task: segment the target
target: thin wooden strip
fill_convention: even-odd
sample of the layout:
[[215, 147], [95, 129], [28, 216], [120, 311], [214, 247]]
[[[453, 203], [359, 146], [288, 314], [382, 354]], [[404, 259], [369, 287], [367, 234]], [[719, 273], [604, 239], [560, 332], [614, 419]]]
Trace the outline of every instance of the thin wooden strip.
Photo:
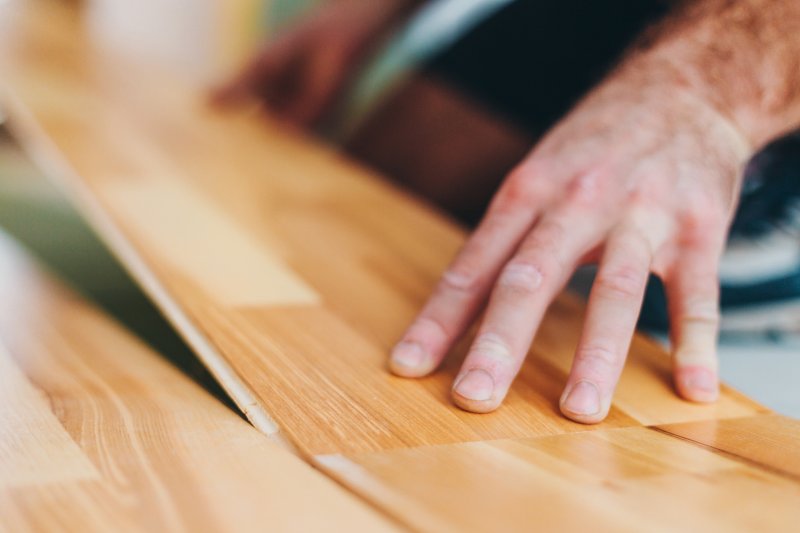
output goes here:
[[239, 376], [226, 359], [219, 353], [202, 328], [196, 324], [170, 293], [153, 267], [125, 235], [93, 195], [90, 189], [75, 176], [70, 176], [74, 171], [55, 146], [37, 124], [35, 119], [11, 92], [7, 91], [3, 96], [3, 102], [8, 112], [14, 116], [14, 130], [25, 138], [38, 139], [36, 143], [25, 143], [24, 148], [51, 179], [69, 181], [69, 192], [79, 203], [85, 215], [131, 275], [158, 305], [160, 309], [179, 332], [253, 425], [274, 440], [288, 448], [292, 447], [280, 434], [279, 428], [275, 421], [266, 413], [247, 383]]

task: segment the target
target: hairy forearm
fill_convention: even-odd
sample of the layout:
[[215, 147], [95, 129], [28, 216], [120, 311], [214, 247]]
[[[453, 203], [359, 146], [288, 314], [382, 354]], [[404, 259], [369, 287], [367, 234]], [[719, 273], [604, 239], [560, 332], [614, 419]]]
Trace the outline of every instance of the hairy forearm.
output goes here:
[[671, 17], [650, 31], [627, 63], [628, 69], [646, 71], [648, 76], [669, 78], [664, 80], [704, 100], [729, 119], [752, 147], [756, 148], [782, 133], [800, 125], [800, 2], [793, 0], [693, 0], [679, 3]]

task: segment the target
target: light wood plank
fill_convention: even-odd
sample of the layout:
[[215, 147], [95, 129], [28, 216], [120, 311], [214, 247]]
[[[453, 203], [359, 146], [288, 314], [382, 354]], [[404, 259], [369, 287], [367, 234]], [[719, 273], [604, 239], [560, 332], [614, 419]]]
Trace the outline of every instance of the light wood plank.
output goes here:
[[[282, 261], [271, 254], [269, 248], [261, 246], [233, 224], [230, 218], [218, 212], [212, 203], [196, 193], [193, 188], [178, 183], [144, 179], [117, 183], [108, 189], [108, 199], [115, 207], [119, 217], [129, 221], [137, 233], [143, 237], [165, 263], [179, 272], [187, 273], [195, 284], [204, 288], [211, 298], [227, 306], [307, 306], [319, 304], [319, 295], [302, 280]], [[202, 269], [193, 268], [199, 264], [203, 265]]]
[[5, 348], [0, 345], [0, 434], [0, 490], [31, 485], [64, 482], [76, 482], [86, 480], [98, 480], [100, 476], [94, 466], [80, 450], [49, 407], [46, 395], [37, 390], [15, 364]]
[[800, 421], [777, 415], [771, 415], [736, 419], [716, 420], [660, 426], [659, 429], [668, 433], [751, 462], [756, 465], [800, 480]]
[[[465, 413], [452, 406], [447, 393], [464, 348], [464, 344], [437, 375], [417, 382], [392, 378], [385, 369], [388, 350], [413, 317], [464, 238], [464, 230], [336, 154], [252, 112], [224, 113], [208, 107], [204, 88], [189, 87], [167, 74], [119, 54], [95, 39], [70, 13], [36, 1], [10, 3], [0, 19], [0, 78], [15, 133], [44, 169], [63, 184], [102, 235], [256, 425], [267, 433], [283, 432], [303, 454], [344, 453], [488, 439], [541, 436], [587, 430], [559, 415], [557, 404], [580, 327], [583, 305], [564, 295], [547, 317], [530, 356], [501, 410], [488, 416]], [[696, 406], [677, 399], [671, 389], [666, 354], [654, 344], [637, 337], [610, 416], [600, 428], [748, 416], [764, 409], [727, 388], [716, 405]]]
[[[320, 456], [315, 459], [320, 467], [421, 531], [699, 531], [708, 532], [793, 531], [800, 520], [800, 480], [763, 468], [728, 448], [729, 453], [721, 453], [651, 428], [637, 427], [613, 429], [537, 438], [447, 445], [351, 455]], [[734, 425], [767, 428], [775, 440], [796, 439], [797, 423], [760, 416], [730, 423]], [[793, 465], [800, 459], [800, 449], [796, 440], [781, 453]], [[692, 423], [700, 430], [702, 423]]]
[[5, 236], [0, 235], [0, 428], [0, 531], [318, 531], [337, 530], [390, 531], [396, 529], [390, 522], [287, 451], [273, 443], [77, 295], [45, 277]]

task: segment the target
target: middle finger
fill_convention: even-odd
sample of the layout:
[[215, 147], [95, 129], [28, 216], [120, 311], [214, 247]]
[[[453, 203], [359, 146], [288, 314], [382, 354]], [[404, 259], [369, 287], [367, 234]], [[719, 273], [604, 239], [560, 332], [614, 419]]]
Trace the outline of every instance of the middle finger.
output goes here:
[[595, 215], [579, 215], [568, 210], [545, 216], [524, 241], [515, 255], [503, 269], [493, 289], [486, 314], [454, 385], [453, 394], [454, 402], [463, 409], [475, 412], [488, 412], [497, 408], [503, 400], [529, 349], [536, 331], [549, 304], [567, 282], [582, 256], [594, 245], [602, 234], [602, 226]]

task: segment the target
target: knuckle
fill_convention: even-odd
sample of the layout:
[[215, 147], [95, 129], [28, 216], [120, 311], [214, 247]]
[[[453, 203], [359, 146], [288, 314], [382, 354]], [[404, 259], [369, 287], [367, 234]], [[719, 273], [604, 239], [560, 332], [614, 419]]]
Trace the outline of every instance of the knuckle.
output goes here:
[[517, 167], [508, 177], [498, 192], [492, 204], [492, 211], [499, 212], [511, 211], [529, 206], [545, 197], [548, 189], [544, 181], [538, 178], [530, 169], [523, 167]]
[[716, 333], [717, 329], [719, 326], [719, 316], [703, 315], [686, 315], [681, 318], [679, 327], [684, 331], [691, 331], [695, 336], [701, 332]]
[[474, 269], [455, 266], [444, 272], [441, 278], [439, 286], [439, 290], [448, 292], [452, 292], [470, 295], [478, 292], [482, 284], [482, 278]]
[[541, 268], [534, 263], [518, 260], [514, 260], [507, 265], [502, 271], [497, 283], [499, 287], [518, 293], [525, 295], [533, 294], [541, 286], [544, 277]]
[[599, 168], [580, 174], [567, 184], [565, 195], [565, 199], [569, 202], [581, 207], [588, 208], [595, 207], [604, 190], [604, 184], [608, 179], [608, 172], [603, 169]]
[[685, 324], [689, 324], [712, 327], [716, 328], [720, 320], [720, 313], [718, 304], [716, 299], [711, 299], [705, 298], [694, 301], [687, 302], [680, 318], [681, 322]]
[[695, 234], [699, 236], [707, 235], [712, 231], [724, 227], [726, 220], [722, 213], [714, 210], [697, 211], [692, 211], [684, 212], [683, 219], [684, 227], [689, 235]]
[[619, 250], [621, 255], [625, 257], [638, 258], [644, 259], [644, 255], [649, 258], [653, 255], [653, 244], [652, 239], [645, 234], [639, 222], [631, 221], [624, 227], [620, 228], [617, 241], [615, 245]]
[[526, 248], [553, 250], [558, 249], [560, 245], [564, 242], [567, 232], [565, 226], [558, 220], [553, 217], [543, 219], [534, 231]]
[[640, 269], [629, 265], [624, 265], [602, 270], [601, 270], [596, 280], [597, 289], [603, 293], [603, 295], [626, 300], [638, 300], [644, 289], [647, 279], [647, 274]]
[[688, 367], [690, 366], [707, 368], [713, 371], [717, 370], [719, 366], [717, 356], [713, 351], [698, 349], [691, 347], [681, 347], [681, 349], [675, 352], [674, 357], [677, 364], [682, 367]]
[[495, 363], [506, 364], [513, 360], [512, 353], [507, 342], [498, 334], [489, 332], [485, 332], [476, 337], [471, 348], [471, 353], [485, 360], [484, 362], [490, 361]]
[[681, 222], [684, 229], [688, 235], [695, 235], [701, 237], [709, 234], [714, 230], [724, 230], [727, 224], [728, 214], [727, 210], [720, 201], [711, 197], [707, 194], [700, 193], [695, 197], [687, 199], [685, 204], [680, 213]]
[[556, 279], [560, 272], [566, 271], [569, 266], [563, 256], [562, 245], [566, 231], [563, 225], [559, 221], [550, 219], [543, 221], [523, 244], [518, 254], [505, 266], [498, 279], [497, 285], [501, 288], [507, 288], [525, 294], [531, 294], [541, 287], [546, 280]]
[[599, 374], [603, 374], [605, 370], [614, 369], [618, 366], [621, 359], [620, 355], [607, 347], [599, 345], [591, 345], [580, 348], [576, 355], [576, 361], [581, 364], [584, 368], [588, 368], [596, 370]]

